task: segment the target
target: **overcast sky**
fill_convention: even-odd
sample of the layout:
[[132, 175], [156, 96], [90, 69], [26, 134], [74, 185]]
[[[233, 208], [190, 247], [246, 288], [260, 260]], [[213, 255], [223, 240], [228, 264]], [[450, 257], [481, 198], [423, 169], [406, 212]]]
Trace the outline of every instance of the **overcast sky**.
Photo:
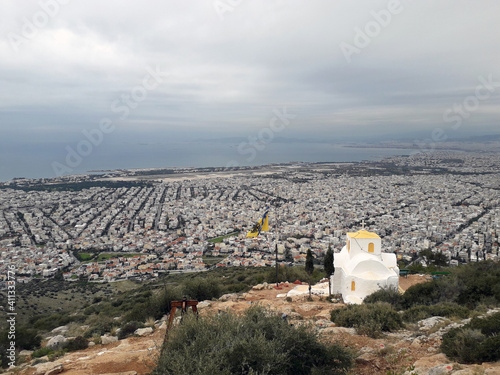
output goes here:
[[116, 142], [146, 143], [161, 139], [210, 139], [223, 137], [246, 138], [270, 126], [272, 119], [286, 107], [286, 131], [280, 131], [279, 137], [323, 139], [370, 139], [430, 137], [437, 128], [450, 137], [498, 133], [500, 92], [500, 2], [496, 0], [471, 1], [459, 0], [368, 1], [362, 0], [250, 0], [184, 1], [4, 0], [0, 6], [0, 170], [22, 150], [27, 161], [51, 149], [63, 158], [66, 146], [75, 147], [84, 138], [82, 130], [93, 131], [104, 121], [106, 133], [97, 148]]

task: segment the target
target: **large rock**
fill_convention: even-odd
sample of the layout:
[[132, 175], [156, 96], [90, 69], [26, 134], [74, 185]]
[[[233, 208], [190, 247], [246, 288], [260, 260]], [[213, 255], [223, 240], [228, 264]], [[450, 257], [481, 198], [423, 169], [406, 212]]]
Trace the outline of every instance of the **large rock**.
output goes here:
[[372, 353], [363, 353], [355, 359], [356, 363], [361, 364], [367, 364], [372, 362], [372, 361], [376, 359], [376, 355]]
[[335, 324], [329, 320], [321, 319], [319, 321], [318, 319], [315, 323], [318, 327], [324, 329], [324, 328], [333, 327], [335, 326]]
[[50, 362], [46, 363], [44, 363], [38, 364], [34, 366], [36, 370], [35, 371], [35, 375], [57, 374], [62, 372], [63, 371], [63, 367], [61, 364], [57, 364]]
[[61, 365], [57, 365], [57, 366], [47, 371], [46, 371], [44, 375], [54, 375], [59, 374], [63, 372], [63, 366]]
[[235, 293], [231, 293], [233, 294], [226, 294], [220, 297], [219, 300], [224, 302], [227, 301], [233, 301], [233, 302], [237, 301], [238, 297], [239, 296]]
[[[425, 375], [423, 374], [429, 375], [430, 371], [433, 370], [433, 375], [441, 375], [440, 371], [444, 370], [441, 366], [446, 365], [443, 367], [452, 366], [449, 362], [448, 358], [444, 354], [440, 353], [429, 357], [423, 357], [418, 360], [414, 363], [415, 371], [417, 373], [420, 375]], [[446, 374], [446, 372], [442, 372], [442, 374]]]
[[114, 342], [118, 341], [118, 337], [114, 336], [103, 335], [105, 336], [101, 336], [101, 341], [102, 345], [105, 345], [110, 344]]
[[206, 301], [202, 301], [198, 303], [197, 308], [200, 309], [206, 308], [211, 306], [211, 302], [204, 300]]
[[66, 326], [62, 326], [55, 328], [50, 332], [55, 333], [63, 333], [68, 331], [68, 327]]
[[351, 335], [356, 335], [356, 330], [355, 328], [339, 327], [327, 327], [329, 328], [322, 329], [321, 332], [325, 334], [336, 334], [345, 333]]
[[33, 351], [27, 350], [22, 350], [19, 352], [19, 356], [28, 357], [30, 357], [33, 353]]
[[152, 333], [153, 331], [154, 330], [150, 327], [148, 327], [144, 328], [138, 329], [133, 333], [140, 336], [144, 336]]
[[452, 373], [453, 369], [453, 365], [451, 364], [442, 364], [444, 365], [440, 365], [430, 368], [428, 372], [428, 375], [443, 375]]
[[58, 336], [53, 337], [48, 341], [46, 346], [50, 348], [55, 348], [62, 345], [68, 341], [68, 339], [61, 335], [56, 335]]
[[443, 325], [451, 323], [451, 321], [445, 318], [437, 316], [436, 316], [425, 319], [418, 322], [418, 325], [420, 330], [425, 332], [429, 331], [435, 327], [439, 325]]

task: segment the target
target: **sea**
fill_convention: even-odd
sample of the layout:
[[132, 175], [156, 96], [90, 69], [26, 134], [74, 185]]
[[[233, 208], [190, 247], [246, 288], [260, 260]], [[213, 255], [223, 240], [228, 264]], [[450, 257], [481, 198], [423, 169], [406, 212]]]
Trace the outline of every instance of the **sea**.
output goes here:
[[275, 163], [302, 162], [357, 162], [365, 160], [379, 160], [389, 156], [414, 154], [416, 150], [392, 148], [375, 148], [368, 146], [357, 146], [327, 143], [303, 142], [262, 143], [258, 144], [203, 141], [187, 141], [189, 142], [153, 143], [133, 143], [113, 145], [100, 145], [84, 152], [78, 153], [75, 144], [69, 152], [68, 145], [53, 145], [49, 147], [38, 147], [31, 145], [27, 147], [14, 147], [0, 151], [0, 181], [5, 182], [15, 178], [51, 178], [69, 174], [85, 174], [91, 171], [104, 170], [178, 167], [208, 167], [253, 166]]

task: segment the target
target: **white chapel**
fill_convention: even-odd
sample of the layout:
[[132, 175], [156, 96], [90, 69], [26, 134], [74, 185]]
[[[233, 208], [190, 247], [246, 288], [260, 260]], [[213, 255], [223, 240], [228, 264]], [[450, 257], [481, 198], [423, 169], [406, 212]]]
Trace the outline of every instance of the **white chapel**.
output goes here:
[[375, 233], [366, 231], [364, 229], [354, 233], [347, 233], [346, 239], [347, 241], [341, 252], [334, 255], [334, 267], [335, 271], [331, 278], [332, 294], [341, 294], [345, 303], [356, 304], [360, 304], [366, 296], [382, 288], [393, 287], [397, 290], [399, 287], [399, 270], [397, 264], [396, 254], [390, 253], [383, 253], [381, 250], [381, 238]]

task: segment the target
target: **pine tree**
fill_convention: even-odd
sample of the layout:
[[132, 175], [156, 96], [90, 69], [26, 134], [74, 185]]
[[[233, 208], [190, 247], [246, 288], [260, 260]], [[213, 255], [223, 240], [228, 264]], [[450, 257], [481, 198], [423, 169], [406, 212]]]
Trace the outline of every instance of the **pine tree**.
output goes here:
[[307, 250], [305, 266], [305, 270], [309, 276], [309, 299], [311, 299], [311, 291], [312, 293], [311, 286], [311, 276], [314, 270], [313, 258], [312, 253], [310, 249]]
[[329, 295], [331, 298], [331, 277], [334, 273], [335, 271], [333, 261], [334, 263], [334, 257], [333, 252], [331, 248], [331, 244], [330, 244], [328, 249], [324, 258], [324, 269], [329, 281]]
[[310, 249], [307, 250], [305, 265], [305, 271], [310, 275], [312, 274], [314, 270], [313, 257], [312, 253]]

